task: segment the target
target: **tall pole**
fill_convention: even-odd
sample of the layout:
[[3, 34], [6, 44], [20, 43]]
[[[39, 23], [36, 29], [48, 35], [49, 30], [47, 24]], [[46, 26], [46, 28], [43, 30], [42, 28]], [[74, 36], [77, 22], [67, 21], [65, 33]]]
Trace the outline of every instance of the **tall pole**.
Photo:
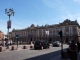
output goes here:
[[18, 34], [16, 35], [17, 43], [17, 50], [18, 48]]
[[63, 44], [62, 35], [62, 33], [63, 35], [62, 30], [58, 32], [58, 35], [61, 39], [61, 58], [63, 58]]
[[48, 36], [49, 32], [48, 29], [48, 25], [46, 25], [46, 42], [48, 42]]
[[[9, 30], [10, 26], [9, 28], [9, 22], [7, 27], [8, 31], [7, 35], [8, 33], [7, 37], [8, 36], [7, 38], [9, 39]], [[10, 14], [9, 16], [9, 20], [8, 23], [10, 20]]]
[[18, 37], [17, 39], [17, 50], [18, 48]]
[[59, 33], [61, 40], [61, 58], [63, 58], [63, 45], [62, 34], [63, 34], [62, 31], [62, 29]]
[[9, 27], [8, 30], [8, 32], [7, 35], [8, 33], [7, 37], [9, 40]]
[[16, 35], [17, 41], [17, 50], [18, 48], [18, 35]]
[[63, 41], [61, 36], [61, 58], [63, 58]]
[[7, 22], [7, 28], [8, 30], [7, 37], [9, 40], [9, 30], [11, 27], [11, 20], [10, 19], [11, 15], [15, 16], [14, 15], [13, 7], [11, 10], [11, 7], [8, 11], [6, 7], [5, 11], [5, 15], [6, 13], [9, 17], [9, 20]]

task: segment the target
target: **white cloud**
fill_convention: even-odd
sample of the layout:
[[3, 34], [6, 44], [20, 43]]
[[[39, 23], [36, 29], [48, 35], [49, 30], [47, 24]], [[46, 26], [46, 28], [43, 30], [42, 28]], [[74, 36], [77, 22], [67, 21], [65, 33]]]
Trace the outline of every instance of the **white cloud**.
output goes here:
[[7, 5], [2, 7], [2, 5], [0, 9], [4, 9], [10, 6], [12, 3], [11, 3], [7, 4]]
[[[42, 0], [46, 5], [47, 6], [58, 10], [59, 12], [60, 10], [60, 18], [58, 19], [56, 17], [56, 20], [63, 19], [62, 20], [68, 19], [73, 20], [77, 19], [78, 21], [79, 19], [79, 17], [78, 17], [80, 14], [74, 14], [74, 15], [70, 13], [70, 12], [67, 8], [63, 3], [61, 0], [53, 0], [55, 1], [51, 0]], [[76, 1], [80, 1], [80, 0], [74, 0]], [[53, 20], [54, 20], [54, 19], [53, 18]], [[49, 21], [50, 21], [50, 20], [49, 19]]]
[[12, 24], [19, 24], [20, 25], [21, 24], [19, 20], [20, 19], [17, 19], [13, 17], [12, 18], [11, 20]]
[[79, 17], [76, 19], [80, 21], [80, 17]]
[[74, 16], [76, 20], [77, 18], [77, 20], [80, 25], [80, 14], [75, 14]]
[[80, 0], [72, 0], [76, 2], [80, 2]]
[[55, 1], [51, 0], [43, 0], [43, 1], [46, 5], [47, 6], [55, 9], [60, 11], [60, 14], [61, 18], [65, 17], [66, 19], [66, 16], [71, 19], [74, 19], [72, 15], [64, 5], [60, 0], [53, 0]]
[[46, 5], [52, 8], [56, 7], [55, 3], [50, 0], [42, 0]]

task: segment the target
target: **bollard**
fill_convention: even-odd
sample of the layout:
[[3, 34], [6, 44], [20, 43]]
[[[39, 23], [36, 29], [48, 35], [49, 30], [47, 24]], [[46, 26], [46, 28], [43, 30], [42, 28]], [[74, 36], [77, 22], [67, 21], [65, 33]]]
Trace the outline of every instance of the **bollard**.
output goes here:
[[13, 46], [12, 45], [11, 50], [17, 50], [17, 46]]
[[23, 49], [28, 49], [28, 46], [25, 46], [24, 44]]
[[0, 52], [6, 51], [6, 47], [0, 47]]
[[34, 46], [30, 46], [30, 49], [34, 49]]

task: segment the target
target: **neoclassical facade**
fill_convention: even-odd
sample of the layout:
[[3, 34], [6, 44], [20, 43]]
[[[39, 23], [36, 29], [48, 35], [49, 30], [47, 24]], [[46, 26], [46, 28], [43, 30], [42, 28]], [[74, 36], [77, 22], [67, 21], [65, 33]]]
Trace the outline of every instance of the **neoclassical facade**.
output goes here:
[[[40, 26], [37, 25], [36, 27], [33, 23], [30, 27], [23, 29], [19, 30], [17, 29], [13, 29], [12, 32], [12, 38], [13, 42], [16, 42], [16, 38], [15, 37], [18, 33], [19, 39], [18, 38], [19, 42], [26, 42], [40, 40], [45, 40], [51, 42], [57, 40], [61, 40], [59, 36], [58, 37], [58, 33], [61, 29], [63, 33], [63, 38], [62, 38], [65, 43], [67, 39], [68, 40], [79, 40], [80, 38], [79, 39], [80, 31], [80, 27], [77, 21], [78, 20], [72, 21], [68, 19], [67, 19], [65, 20], [61, 23], [57, 24], [49, 25], [42, 26], [44, 25]], [[49, 35], [46, 34], [45, 31], [49, 31]]]

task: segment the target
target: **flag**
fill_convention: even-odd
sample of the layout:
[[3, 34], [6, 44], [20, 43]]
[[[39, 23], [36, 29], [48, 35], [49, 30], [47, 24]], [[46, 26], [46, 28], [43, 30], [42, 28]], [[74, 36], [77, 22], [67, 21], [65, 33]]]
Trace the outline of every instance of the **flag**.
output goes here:
[[46, 35], [49, 35], [49, 31], [45, 31]]

